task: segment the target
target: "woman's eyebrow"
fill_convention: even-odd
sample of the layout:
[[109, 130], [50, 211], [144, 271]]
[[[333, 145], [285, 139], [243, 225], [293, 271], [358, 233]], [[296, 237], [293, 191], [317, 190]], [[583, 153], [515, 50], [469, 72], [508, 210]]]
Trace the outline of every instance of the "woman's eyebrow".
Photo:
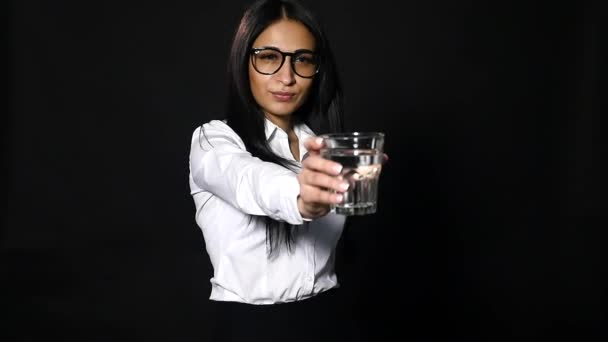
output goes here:
[[[253, 47], [259, 49], [270, 48], [275, 49], [280, 51], [283, 52], [289, 52], [284, 50], [283, 50], [276, 46], [270, 45], [262, 45], [264, 46], [255, 47], [255, 46]], [[300, 48], [295, 50], [291, 53], [307, 52], [314, 53], [314, 51], [313, 49], [305, 48]]]

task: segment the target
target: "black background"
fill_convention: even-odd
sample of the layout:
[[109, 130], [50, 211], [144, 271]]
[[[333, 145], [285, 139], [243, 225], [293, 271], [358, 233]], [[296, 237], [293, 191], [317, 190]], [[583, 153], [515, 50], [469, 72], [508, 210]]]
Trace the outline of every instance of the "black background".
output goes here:
[[[605, 106], [605, 37], [600, 25], [605, 13], [598, 2], [555, 2], [411, 1], [403, 3], [379, 0], [369, 3], [307, 1], [323, 20], [335, 51], [346, 94], [347, 127], [354, 130], [381, 130], [387, 134], [386, 149], [391, 159], [382, 174], [378, 214], [354, 218], [341, 243], [339, 296], [347, 311], [352, 309], [365, 339], [426, 340], [442, 337], [451, 340], [541, 340], [558, 337], [581, 341], [608, 339], [608, 303], [606, 205], [600, 108]], [[230, 39], [247, 1], [208, 2], [204, 1], [164, 2], [11, 1], [7, 4], [9, 109], [2, 128], [6, 197], [1, 243], [2, 322], [3, 340], [33, 340], [38, 336], [80, 336], [84, 340], [145, 340], [199, 341], [204, 333], [211, 269], [195, 217], [187, 180], [191, 132], [201, 123], [222, 115], [226, 62]]]

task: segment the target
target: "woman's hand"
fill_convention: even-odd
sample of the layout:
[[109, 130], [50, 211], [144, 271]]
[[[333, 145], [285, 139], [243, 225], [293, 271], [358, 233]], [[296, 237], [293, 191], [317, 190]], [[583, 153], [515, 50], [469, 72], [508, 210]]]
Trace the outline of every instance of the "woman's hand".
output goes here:
[[327, 214], [330, 209], [330, 204], [336, 204], [342, 201], [342, 193], [348, 189], [349, 184], [341, 179], [340, 174], [342, 167], [340, 164], [323, 158], [318, 154], [323, 145], [322, 138], [310, 138], [303, 143], [308, 151], [308, 157], [303, 160], [302, 165], [302, 169], [297, 178], [300, 184], [300, 194], [297, 199], [299, 211], [303, 218], [311, 219], [320, 217]]

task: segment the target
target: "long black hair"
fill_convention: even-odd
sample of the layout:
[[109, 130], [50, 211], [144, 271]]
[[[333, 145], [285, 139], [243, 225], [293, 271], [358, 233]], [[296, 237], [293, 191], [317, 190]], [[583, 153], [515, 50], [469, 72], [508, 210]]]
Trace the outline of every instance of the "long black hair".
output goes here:
[[[250, 53], [254, 40], [271, 24], [282, 19], [294, 20], [306, 26], [315, 39], [315, 51], [320, 59], [320, 70], [313, 80], [312, 87], [306, 102], [291, 115], [294, 125], [305, 123], [316, 133], [338, 132], [343, 130], [343, 107], [342, 90], [334, 58], [325, 33], [319, 22], [310, 11], [294, 0], [258, 0], [248, 7], [240, 21], [232, 43], [228, 64], [228, 92], [226, 106], [226, 114], [227, 124], [240, 136], [249, 152], [262, 160], [280, 165], [296, 172], [296, 167], [294, 163], [275, 154], [268, 145], [265, 134], [265, 115], [255, 100], [250, 89], [249, 74]], [[290, 249], [293, 241], [292, 226], [284, 222], [276, 221], [265, 215], [266, 227], [266, 239], [269, 257], [284, 242]]]

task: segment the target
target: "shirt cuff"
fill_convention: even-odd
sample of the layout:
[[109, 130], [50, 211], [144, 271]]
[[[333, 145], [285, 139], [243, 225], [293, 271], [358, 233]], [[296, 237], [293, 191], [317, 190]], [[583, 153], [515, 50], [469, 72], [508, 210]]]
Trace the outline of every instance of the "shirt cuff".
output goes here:
[[281, 197], [283, 198], [282, 211], [284, 214], [284, 218], [287, 223], [294, 225], [301, 225], [305, 221], [312, 221], [309, 219], [303, 218], [300, 213], [298, 208], [297, 199], [300, 193], [300, 186], [295, 175], [289, 181], [285, 183], [281, 190], [282, 190]]

